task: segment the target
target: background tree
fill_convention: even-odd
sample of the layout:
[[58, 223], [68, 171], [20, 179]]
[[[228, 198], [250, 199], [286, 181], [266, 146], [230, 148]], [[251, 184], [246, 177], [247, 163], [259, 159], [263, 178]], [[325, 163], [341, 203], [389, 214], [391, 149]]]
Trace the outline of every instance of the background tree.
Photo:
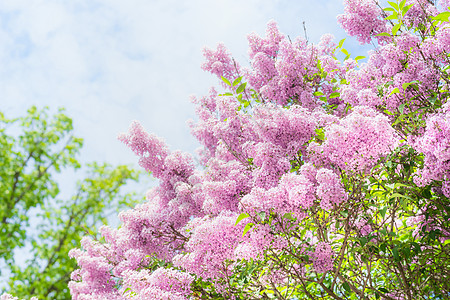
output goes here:
[[[0, 158], [0, 174], [1, 178], [0, 189], [0, 215], [1, 219], [0, 238], [0, 257], [7, 262], [11, 262], [14, 248], [23, 246], [26, 238], [26, 228], [29, 219], [28, 212], [30, 208], [43, 204], [45, 200], [55, 197], [59, 193], [59, 189], [54, 179], [54, 171], [58, 172], [67, 167], [79, 168], [81, 164], [74, 158], [82, 145], [82, 140], [73, 136], [72, 120], [60, 111], [50, 120], [46, 110], [38, 110], [35, 106], [28, 110], [27, 116], [15, 119], [8, 119], [0, 112]], [[9, 129], [20, 133], [16, 136], [8, 132]]]
[[[82, 140], [73, 136], [72, 120], [60, 111], [50, 118], [47, 108], [40, 110], [33, 107], [28, 110], [28, 115], [14, 120], [7, 119], [2, 115], [1, 148], [2, 154], [1, 181], [2, 195], [0, 205], [6, 209], [1, 210], [3, 220], [0, 242], [3, 248], [1, 258], [6, 262], [10, 276], [7, 290], [21, 296], [35, 294], [41, 299], [69, 299], [70, 295], [67, 285], [70, 279], [70, 275], [77, 263], [68, 257], [68, 251], [79, 244], [81, 237], [88, 232], [95, 232], [96, 226], [107, 223], [107, 217], [112, 212], [116, 213], [120, 207], [134, 203], [138, 200], [134, 193], [123, 192], [124, 187], [129, 181], [138, 181], [139, 173], [123, 165], [115, 167], [107, 164], [90, 163], [85, 168], [85, 178], [79, 181], [71, 199], [59, 199], [59, 188], [54, 174], [66, 168], [80, 168], [80, 164], [75, 156], [82, 146]], [[32, 244], [31, 257], [24, 266], [14, 263], [13, 249]], [[29, 211], [34, 207], [35, 215], [30, 216]], [[32, 216], [32, 225], [28, 222]]]

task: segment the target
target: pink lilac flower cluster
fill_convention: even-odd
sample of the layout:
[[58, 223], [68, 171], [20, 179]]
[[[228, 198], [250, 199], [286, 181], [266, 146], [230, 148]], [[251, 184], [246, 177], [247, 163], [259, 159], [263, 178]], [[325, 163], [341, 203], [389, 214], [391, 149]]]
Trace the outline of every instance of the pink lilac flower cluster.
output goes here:
[[[329, 98], [334, 91], [332, 82], [338, 78], [343, 77], [346, 71], [356, 67], [355, 61], [349, 60], [343, 64], [336, 59], [334, 37], [330, 34], [323, 35], [318, 46], [308, 43], [304, 38], [297, 38], [293, 42], [278, 33], [275, 22], [271, 22], [268, 27], [267, 36], [264, 40], [253, 33], [249, 38], [251, 69], [244, 69], [248, 82], [262, 97], [283, 105], [290, 103], [295, 103], [311, 110], [320, 106], [319, 96], [312, 94], [319, 89], [333, 104], [340, 105], [339, 97]], [[310, 62], [318, 60], [322, 70], [327, 73], [324, 83], [317, 75], [320, 71], [319, 66]], [[267, 51], [267, 48], [276, 50]]]
[[305, 164], [299, 169], [298, 174], [291, 173], [287, 173], [282, 176], [279, 185], [267, 190], [257, 186], [251, 190], [251, 192], [244, 196], [240, 202], [241, 210], [252, 212], [258, 212], [263, 211], [268, 213], [272, 211], [282, 215], [288, 213], [293, 213], [295, 217], [301, 219], [306, 216], [306, 212], [312, 207], [318, 205], [324, 210], [329, 211], [343, 202], [347, 200], [347, 195], [338, 175], [330, 169], [323, 168], [317, 169], [311, 164]]
[[198, 118], [197, 124], [190, 120], [189, 119], [188, 124], [191, 129], [192, 134], [200, 143], [203, 147], [199, 150], [200, 154], [200, 161], [202, 165], [206, 165], [208, 159], [214, 156], [217, 147], [218, 139], [214, 134], [213, 128], [219, 121], [219, 117], [216, 108], [216, 101], [218, 94], [214, 88], [210, 88], [209, 95], [198, 99], [196, 97], [192, 97], [191, 101], [196, 105], [196, 114]]
[[287, 194], [287, 209], [294, 212], [299, 210], [299, 208], [304, 210], [310, 208], [318, 203], [322, 209], [329, 211], [333, 209], [334, 205], [338, 205], [347, 199], [347, 196], [339, 177], [332, 170], [324, 168], [317, 169], [311, 164], [305, 164], [299, 169], [299, 175], [289, 174], [284, 175], [279, 186], [284, 189]]
[[252, 230], [248, 233], [248, 237], [239, 243], [234, 252], [235, 259], [258, 260], [264, 260], [264, 253], [269, 250], [273, 251], [277, 251], [281, 250], [287, 246], [287, 241], [283, 238], [278, 235], [273, 235], [273, 230], [269, 224], [257, 224], [250, 229]]
[[443, 187], [442, 191], [446, 197], [450, 197], [448, 185], [450, 180], [450, 111], [448, 108], [446, 111], [429, 117], [426, 122], [427, 125], [423, 136], [417, 139], [414, 146], [418, 152], [422, 152], [424, 155], [424, 168], [418, 171], [416, 179], [417, 184], [423, 186], [430, 183], [432, 180], [439, 181], [443, 181]]
[[262, 96], [283, 105], [287, 104], [289, 99], [293, 99], [295, 103], [301, 103], [303, 106], [313, 108], [319, 105], [314, 100], [310, 98], [310, 94], [311, 88], [304, 84], [304, 78], [312, 75], [318, 72], [318, 68], [310, 64], [311, 56], [315, 56], [312, 48], [307, 45], [306, 40], [299, 39], [291, 43], [290, 41], [284, 40], [280, 43], [280, 47], [275, 66], [278, 73], [259, 90]]
[[445, 24], [437, 30], [436, 35], [437, 47], [439, 51], [445, 53], [449, 53], [450, 51], [450, 26], [449, 24]]
[[378, 159], [394, 150], [399, 143], [399, 138], [396, 132], [392, 127], [388, 118], [379, 113], [373, 109], [363, 106], [356, 106], [350, 114], [341, 119], [339, 123], [334, 123], [328, 126], [324, 127], [326, 140], [321, 144], [315, 142], [311, 143], [308, 148], [311, 160], [317, 165], [333, 166], [345, 171], [356, 172], [366, 172], [377, 163]]
[[125, 273], [123, 275], [125, 279], [123, 282], [119, 292], [128, 298], [141, 300], [148, 299], [175, 300], [184, 300], [191, 292], [190, 284], [192, 283], [193, 277], [187, 273], [171, 268], [159, 268], [152, 272], [149, 270], [141, 270], [137, 272], [129, 270]]
[[407, 25], [417, 27], [420, 23], [428, 27], [427, 16], [434, 16], [438, 14], [438, 11], [435, 5], [429, 1], [425, 0], [407, 0], [404, 6], [413, 5], [408, 11], [403, 18], [403, 22]]
[[315, 119], [308, 110], [302, 107], [294, 105], [288, 109], [285, 109], [278, 105], [267, 104], [266, 105], [255, 108], [254, 117], [255, 121], [254, 128], [260, 139], [282, 149], [284, 155], [291, 156], [302, 149], [303, 145], [314, 135], [314, 131], [317, 126], [317, 123]]
[[148, 134], [142, 126], [137, 122], [133, 122], [130, 126], [128, 134], [123, 134], [119, 135], [118, 139], [127, 145], [139, 158], [139, 165], [149, 172], [152, 172], [156, 176], [160, 176], [164, 170], [163, 166], [164, 160], [168, 154], [169, 150], [162, 140], [154, 135]]
[[69, 257], [76, 259], [80, 269], [72, 273], [71, 277], [72, 281], [68, 283], [71, 291], [72, 299], [93, 299], [97, 297], [105, 299], [122, 299], [115, 287], [116, 284], [113, 276], [110, 271], [113, 267], [108, 258], [111, 256], [110, 250], [106, 246], [85, 237], [81, 241], [84, 251], [77, 249], [72, 249], [69, 253]]
[[368, 222], [368, 221], [363, 218], [361, 218], [357, 221], [356, 221], [354, 225], [360, 235], [361, 234], [362, 236], [366, 236], [368, 235], [373, 231], [371, 226]]
[[232, 272], [224, 264], [225, 260], [234, 260], [234, 250], [241, 239], [244, 223], [239, 226], [234, 226], [238, 215], [226, 210], [214, 217], [207, 216], [194, 219], [186, 226], [192, 230], [188, 241], [185, 245], [186, 254], [179, 254], [173, 258], [174, 265], [182, 268], [192, 273], [205, 278], [215, 278], [224, 277], [227, 272]]
[[334, 41], [334, 36], [331, 34], [325, 34], [321, 36], [320, 41], [317, 46], [318, 49], [321, 54], [324, 55], [333, 56], [337, 45]]
[[265, 85], [269, 81], [277, 74], [275, 64], [275, 59], [278, 54], [280, 42], [286, 38], [278, 30], [276, 22], [272, 20], [267, 24], [266, 37], [262, 38], [255, 33], [250, 34], [248, 35], [249, 49], [248, 53], [251, 60], [252, 69], [246, 69], [245, 71], [250, 84], [259, 91], [261, 87]]
[[[412, 26], [422, 25], [422, 33], [407, 31], [402, 26], [393, 37], [377, 37], [379, 45], [370, 55], [369, 60], [358, 69], [349, 70], [345, 75], [349, 84], [342, 87], [341, 98], [344, 102], [353, 106], [364, 105], [380, 109], [385, 108], [393, 113], [403, 104], [409, 104], [401, 109], [406, 113], [416, 110], [428, 104], [424, 100], [432, 96], [432, 87], [442, 84], [437, 67], [447, 65], [447, 55], [449, 48], [449, 35], [448, 25], [444, 24], [431, 28], [431, 23], [426, 19], [440, 13], [432, 2], [424, 0], [408, 0], [405, 5], [412, 5], [403, 18], [403, 22]], [[347, 1], [346, 13], [338, 17], [342, 26], [352, 35], [359, 35], [353, 32], [357, 26], [348, 25], [349, 19], [353, 22], [365, 19], [357, 17], [354, 12], [359, 13], [373, 9], [372, 16], [365, 14], [365, 18], [380, 19], [374, 11], [379, 9], [372, 0], [365, 1]], [[360, 41], [370, 41], [375, 31], [364, 35]], [[422, 34], [426, 32], [438, 29], [435, 35]], [[405, 84], [414, 83], [412, 87], [405, 88]], [[364, 10], [357, 7], [357, 5], [365, 6]], [[388, 33], [391, 32], [389, 28], [385, 28]]]
[[203, 178], [201, 190], [204, 200], [202, 208], [204, 212], [212, 214], [217, 214], [222, 211], [227, 210], [236, 212], [239, 200], [238, 196], [239, 194], [248, 192], [251, 180], [251, 172], [241, 163], [235, 160], [225, 162], [218, 159], [209, 159], [209, 171]]
[[326, 242], [318, 242], [315, 246], [314, 252], [310, 251], [310, 255], [313, 261], [313, 266], [314, 270], [318, 273], [322, 273], [333, 270], [333, 251], [330, 244]]
[[133, 123], [127, 134], [120, 134], [119, 139], [128, 145], [140, 158], [140, 163], [146, 170], [151, 172], [157, 178], [161, 180], [161, 185], [148, 195], [148, 200], [157, 206], [156, 211], [163, 209], [171, 216], [171, 220], [176, 221], [172, 224], [177, 228], [184, 226], [192, 214], [200, 211], [200, 205], [193, 200], [189, 191], [189, 186], [192, 186], [189, 180], [194, 173], [194, 162], [191, 155], [180, 151], [174, 151], [170, 153], [163, 141], [144, 132], [143, 127], [136, 123]]
[[[435, 41], [435, 45], [430, 50], [420, 44], [420, 38], [409, 33], [403, 33], [395, 38], [395, 43], [389, 43], [372, 52], [367, 63], [362, 64], [360, 70], [352, 70], [346, 74], [346, 78], [349, 84], [343, 87], [341, 95], [342, 99], [347, 103], [353, 106], [362, 105], [373, 107], [381, 107], [385, 106], [389, 111], [396, 111], [400, 105], [409, 102], [404, 112], [408, 112], [408, 106], [412, 111], [424, 105], [418, 100], [409, 100], [412, 99], [422, 99], [415, 96], [422, 94], [429, 94], [429, 88], [436, 85], [439, 81], [439, 74], [432, 66], [441, 60], [437, 54], [438, 52], [443, 53], [438, 48], [438, 41]], [[418, 90], [411, 88], [404, 88], [404, 84], [415, 82]], [[445, 33], [441, 33], [440, 37], [435, 38], [444, 40]], [[380, 89], [383, 91], [383, 97], [379, 97]], [[395, 89], [399, 89], [399, 93], [392, 93]]]
[[[315, 204], [316, 199], [316, 192], [317, 182], [314, 174], [318, 172], [313, 168], [307, 168], [305, 164], [300, 170], [298, 174], [289, 173], [284, 175], [283, 176], [280, 183], [280, 187], [282, 187], [285, 192], [285, 203], [286, 208], [285, 212], [301, 212], [302, 210], [306, 210], [310, 208]], [[312, 175], [314, 176], [307, 176]]]
[[329, 211], [333, 209], [334, 205], [338, 205], [347, 199], [347, 195], [342, 185], [341, 181], [339, 177], [336, 173], [328, 169], [322, 168], [317, 171], [316, 179], [318, 183], [317, 192], [316, 192], [319, 199], [321, 199], [320, 206], [323, 210]]
[[248, 147], [247, 153], [253, 158], [253, 165], [257, 167], [252, 171], [253, 179], [253, 183], [255, 186], [267, 189], [276, 186], [280, 177], [289, 170], [291, 167], [289, 160], [284, 154], [279, 147], [274, 147], [273, 144], [261, 142], [254, 145], [252, 147]]
[[362, 44], [369, 43], [375, 35], [388, 31], [386, 22], [383, 17], [382, 9], [376, 5], [375, 1], [371, 0], [344, 0], [344, 14], [338, 16], [337, 19], [340, 24], [350, 36], [356, 36], [357, 40]]
[[284, 35], [280, 33], [278, 29], [277, 24], [274, 20], [268, 21], [266, 32], [266, 37], [264, 38], [259, 37], [256, 33], [249, 34], [247, 38], [249, 43], [249, 49], [248, 53], [251, 60], [259, 53], [263, 53], [271, 58], [275, 58], [279, 49], [279, 43], [285, 39]]
[[[206, 60], [201, 66], [203, 70], [210, 72], [220, 78], [223, 76], [232, 82], [239, 76], [239, 70], [240, 68], [237, 62], [232, 59], [231, 55], [226, 48], [224, 44], [219, 43], [216, 50], [208, 48], [203, 48], [203, 54]], [[224, 82], [223, 84], [224, 87], [228, 87]]]

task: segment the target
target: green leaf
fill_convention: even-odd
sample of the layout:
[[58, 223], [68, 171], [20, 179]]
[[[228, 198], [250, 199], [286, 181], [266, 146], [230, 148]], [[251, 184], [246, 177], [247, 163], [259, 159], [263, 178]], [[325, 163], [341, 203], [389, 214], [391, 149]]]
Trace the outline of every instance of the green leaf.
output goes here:
[[402, 84], [402, 88], [406, 91], [407, 88], [411, 85], [417, 83], [417, 81], [413, 81], [413, 82], [404, 83]]
[[392, 80], [387, 82], [383, 85], [386, 87], [390, 87], [389, 86], [393, 85], [393, 81]]
[[342, 285], [342, 286], [349, 294], [351, 292], [350, 285], [349, 286], [348, 282], [344, 282]]
[[399, 10], [399, 7], [397, 3], [392, 1], [388, 1], [388, 2], [394, 9]]
[[262, 221], [264, 221], [266, 217], [266, 213], [264, 211], [260, 211], [262, 212], [257, 213], [260, 217]]
[[320, 141], [324, 141], [325, 140], [325, 136], [323, 128], [317, 128], [316, 130], [315, 128], [316, 138], [319, 139]]
[[398, 88], [394, 88], [390, 93], [388, 96], [389, 97], [394, 94], [400, 93], [400, 92]]
[[402, 0], [399, 5], [399, 10], [402, 10], [406, 2], [406, 0]]
[[[417, 256], [417, 254], [419, 254], [422, 250], [421, 251], [421, 246], [417, 243], [416, 242], [412, 242], [411, 245], [414, 249], [413, 250]], [[450, 244], [450, 240], [448, 240], [446, 242], [449, 241]], [[445, 245], [445, 241], [444, 244]]]
[[404, 115], [404, 108], [406, 104], [407, 103], [402, 103], [404, 104], [399, 105], [398, 109], [402, 115], [403, 113]]
[[243, 219], [250, 217], [249, 214], [248, 214], [244, 212], [242, 213], [241, 213], [238, 217], [236, 221], [235, 226], [240, 223]]
[[405, 198], [411, 200], [413, 199], [409, 197], [398, 193], [395, 193], [391, 195], [390, 198], [391, 199], [396, 197]]
[[319, 91], [317, 91], [312, 94], [315, 96], [320, 96], [324, 95], [323, 92]]
[[404, 211], [408, 211], [408, 205], [407, 201], [403, 198], [401, 198], [400, 201], [400, 203]]
[[342, 47], [345, 40], [345, 38], [341, 40], [340, 40], [338, 44], [337, 48], [341, 48]]
[[448, 22], [449, 21], [450, 13], [449, 11], [445, 11], [447, 12], [443, 12], [434, 17], [431, 18], [431, 19], [444, 22]]
[[378, 289], [380, 291], [384, 293], [389, 293], [389, 290], [385, 289], [387, 288], [382, 287]]
[[356, 61], [366, 58], [365, 56], [357, 56], [356, 58], [355, 56], [355, 61]]
[[384, 220], [388, 207], [387, 206], [379, 210], [382, 217]]
[[398, 252], [398, 246], [397, 246], [393, 248], [392, 251], [394, 258], [396, 261], [399, 261], [400, 259]]
[[421, 194], [424, 198], [429, 199], [431, 199], [432, 196], [429, 185], [427, 188], [423, 190]]
[[333, 92], [335, 93], [331, 93], [329, 97], [330, 99], [339, 97], [340, 95], [340, 93], [338, 92]]
[[226, 83], [227, 85], [232, 86], [229, 80], [226, 78], [222, 76], [221, 77], [222, 81]]
[[401, 26], [400, 22], [399, 24], [394, 25], [392, 29], [392, 35], [396, 35]]
[[383, 33], [380, 33], [374, 36], [391, 36], [391, 34], [386, 32], [381, 32]]
[[430, 97], [426, 99], [428, 100], [430, 104], [434, 105], [436, 103], [437, 97]]
[[396, 10], [395, 9], [391, 7], [387, 7], [387, 8], [382, 9], [385, 11], [395, 12]]
[[246, 225], [243, 232], [242, 237], [246, 235], [245, 234], [254, 226], [254, 223], [250, 223], [246, 224]]
[[242, 93], [245, 89], [247, 83], [245, 83], [247, 82], [243, 83], [237, 88], [236, 93], [238, 94]]
[[405, 6], [402, 10], [402, 14], [403, 16], [406, 15], [406, 14], [413, 5], [414, 4], [412, 4]]
[[283, 216], [283, 218], [288, 219], [293, 221], [294, 219], [291, 214], [292, 213], [285, 213]]
[[399, 187], [407, 187], [409, 186], [401, 183], [396, 182], [398, 183], [395, 183], [393, 188], [395, 189]]
[[342, 48], [341, 51], [342, 52], [347, 56], [350, 56], [349, 52], [344, 48]]
[[359, 240], [361, 246], [363, 247], [367, 242], [368, 241], [366, 237], [360, 237]]
[[405, 258], [407, 259], [411, 256], [411, 252], [409, 248], [405, 247], [401, 249], [402, 252]]
[[395, 125], [399, 123], [408, 116], [403, 114], [401, 115], [400, 115], [392, 125]]
[[398, 15], [395, 11], [393, 14], [385, 18], [385, 20], [398, 20]]
[[234, 80], [232, 86], [233, 84], [233, 87], [240, 83], [241, 79], [242, 81], [242, 77], [243, 76], [239, 77]]

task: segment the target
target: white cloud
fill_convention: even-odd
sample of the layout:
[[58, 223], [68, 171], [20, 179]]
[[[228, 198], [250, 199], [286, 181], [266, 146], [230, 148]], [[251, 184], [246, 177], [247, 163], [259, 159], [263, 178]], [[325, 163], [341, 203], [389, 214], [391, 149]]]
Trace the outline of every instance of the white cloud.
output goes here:
[[0, 109], [15, 115], [24, 114], [25, 108], [33, 104], [66, 107], [68, 114], [74, 118], [77, 134], [85, 138], [84, 160], [105, 160], [115, 163], [136, 161], [133, 155], [114, 139], [118, 132], [126, 131], [130, 122], [134, 119], [140, 120], [147, 129], [165, 138], [172, 147], [192, 152], [196, 145], [185, 124], [186, 119], [194, 117], [194, 109], [188, 99], [191, 94], [206, 94], [210, 86], [216, 82], [213, 77], [200, 70], [202, 60], [201, 49], [205, 45], [213, 48], [219, 42], [224, 42], [239, 61], [246, 62], [247, 44], [246, 37], [252, 30], [264, 35], [266, 22], [272, 18], [278, 21], [281, 31], [293, 37], [303, 34], [302, 20], [306, 22], [308, 37], [313, 41], [317, 41], [321, 34], [332, 31], [339, 35], [343, 34], [336, 24], [336, 14], [343, 10], [339, 0], [324, 1], [250, 0], [211, 1], [205, 0], [179, 1], [155, 0], [151, 1], [93, 0], [64, 1], [48, 0], [34, 1], [10, 0], [0, 2], [0, 66]]

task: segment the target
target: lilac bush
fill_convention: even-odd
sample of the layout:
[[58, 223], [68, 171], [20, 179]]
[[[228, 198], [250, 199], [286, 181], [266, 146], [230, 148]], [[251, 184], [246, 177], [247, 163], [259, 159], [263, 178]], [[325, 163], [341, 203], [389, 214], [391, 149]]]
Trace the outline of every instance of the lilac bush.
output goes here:
[[81, 249], [73, 249], [69, 255], [77, 259], [80, 269], [74, 272], [70, 286], [73, 299], [371, 299], [415, 299], [446, 298], [449, 294], [448, 198], [450, 193], [448, 94], [449, 31], [447, 3], [418, 0], [392, 2], [384, 10], [377, 2], [345, 0], [345, 15], [338, 16], [338, 21], [348, 33], [362, 43], [371, 43], [375, 46], [363, 64], [360, 57], [352, 59], [342, 42], [334, 42], [332, 35], [324, 35], [317, 46], [300, 37], [291, 41], [279, 31], [275, 22], [269, 22], [266, 36], [248, 35], [250, 67], [240, 67], [222, 43], [215, 49], [205, 49], [203, 69], [217, 76], [225, 90], [221, 93], [212, 88], [209, 96], [194, 100], [199, 120], [191, 123], [192, 132], [202, 145], [197, 167], [189, 154], [169, 150], [162, 140], [145, 132], [138, 123], [133, 123], [128, 133], [119, 137], [139, 156], [140, 165], [160, 180], [160, 185], [148, 193], [146, 203], [118, 215], [124, 224], [118, 229], [102, 227], [102, 240], [83, 239]]

